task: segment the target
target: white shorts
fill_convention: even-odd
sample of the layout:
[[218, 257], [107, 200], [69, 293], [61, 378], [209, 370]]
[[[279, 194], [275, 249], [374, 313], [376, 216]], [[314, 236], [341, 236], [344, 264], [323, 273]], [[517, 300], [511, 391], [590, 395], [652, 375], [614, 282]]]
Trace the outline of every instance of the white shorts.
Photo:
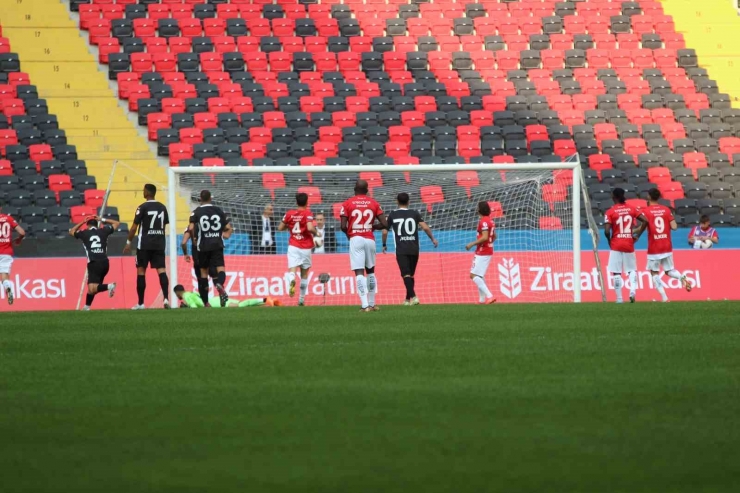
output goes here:
[[663, 254], [656, 254], [648, 255], [647, 270], [655, 272], [660, 272], [661, 268], [666, 272], [674, 269], [673, 254], [671, 253], [665, 253]]
[[374, 239], [365, 238], [356, 236], [349, 239], [349, 249], [351, 270], [357, 270], [371, 268], [375, 267], [376, 259], [376, 244]]
[[12, 256], [8, 255], [0, 255], [0, 274], [10, 274], [12, 264], [14, 260]]
[[608, 268], [608, 273], [627, 273], [637, 270], [636, 255], [634, 252], [629, 253], [625, 252], [614, 251], [612, 250], [609, 255]]
[[312, 264], [312, 249], [302, 249], [295, 246], [289, 245], [287, 253], [288, 261], [288, 268], [294, 268], [299, 267], [303, 269], [309, 269]]
[[485, 278], [486, 273], [491, 262], [492, 256], [485, 256], [475, 255], [474, 258], [470, 273], [480, 277]]

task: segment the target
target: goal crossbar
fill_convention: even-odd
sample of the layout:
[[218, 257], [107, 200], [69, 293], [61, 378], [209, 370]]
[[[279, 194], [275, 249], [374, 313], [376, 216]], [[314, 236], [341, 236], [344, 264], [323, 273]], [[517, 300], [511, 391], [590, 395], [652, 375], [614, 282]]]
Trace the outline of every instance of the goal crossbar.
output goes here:
[[[237, 167], [169, 167], [168, 172], [168, 209], [174, 214], [189, 214], [191, 211], [178, 211], [176, 206], [178, 193], [178, 178], [183, 175], [251, 174], [256, 175], [268, 173], [309, 173], [313, 174], [332, 173], [388, 172], [399, 173], [478, 171], [501, 171], [505, 172], [526, 171], [572, 170], [573, 176], [571, 188], [572, 208], [573, 286], [573, 302], [581, 302], [581, 194], [584, 193], [581, 177], [582, 173], [580, 161], [576, 158], [566, 162], [554, 163], [500, 163], [484, 164], [386, 165], [306, 166], [259, 166]], [[168, 251], [170, 258], [172, 285], [178, 284], [177, 259], [179, 249], [178, 228], [174, 227], [174, 219], [169, 231]], [[175, 302], [174, 295], [171, 294], [171, 303]]]

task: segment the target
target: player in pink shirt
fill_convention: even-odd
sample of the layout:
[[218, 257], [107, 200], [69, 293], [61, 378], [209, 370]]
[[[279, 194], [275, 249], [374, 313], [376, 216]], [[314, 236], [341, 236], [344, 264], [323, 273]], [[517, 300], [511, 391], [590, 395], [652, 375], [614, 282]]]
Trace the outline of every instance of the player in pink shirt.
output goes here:
[[6, 296], [9, 305], [13, 305], [14, 297], [9, 277], [13, 260], [13, 241], [12, 236], [14, 230], [19, 236], [15, 239], [15, 244], [19, 245], [25, 236], [25, 232], [11, 216], [2, 213], [2, 205], [0, 202], [0, 277]]
[[290, 231], [290, 237], [287, 255], [288, 261], [290, 288], [289, 294], [292, 298], [295, 294], [296, 275], [300, 269], [300, 283], [299, 306], [304, 306], [305, 300], [308, 290], [308, 274], [312, 264], [312, 250], [314, 246], [314, 238], [318, 233], [315, 227], [313, 215], [307, 206], [308, 202], [308, 194], [299, 192], [296, 196], [297, 208], [286, 213], [278, 227], [278, 231]]
[[368, 183], [364, 180], [357, 180], [354, 189], [355, 195], [343, 203], [340, 211], [341, 221], [341, 230], [348, 236], [351, 269], [355, 274], [358, 293], [361, 301], [361, 311], [376, 311], [375, 300], [377, 289], [377, 282], [375, 274], [376, 248], [374, 230], [387, 229], [387, 221], [380, 204], [368, 195]]
[[671, 232], [677, 229], [677, 224], [670, 209], [659, 203], [661, 196], [659, 189], [654, 188], [648, 191], [649, 199], [649, 205], [643, 212], [648, 222], [640, 225], [634, 235], [638, 239], [644, 230], [648, 229], [648, 258], [647, 269], [651, 272], [654, 285], [661, 296], [663, 303], [668, 301], [660, 274], [661, 267], [667, 276], [675, 279], [679, 279], [687, 291], [691, 291], [692, 287], [687, 278], [674, 268], [672, 247]]
[[496, 239], [495, 225], [493, 221], [490, 217], [491, 212], [489, 203], [485, 201], [478, 202], [477, 211], [480, 217], [477, 229], [477, 238], [475, 242], [467, 243], [466, 248], [468, 251], [475, 247], [475, 254], [473, 263], [470, 273], [470, 277], [478, 288], [480, 304], [493, 304], [496, 300], [485, 282], [485, 275], [490, 264], [493, 253], [493, 244]]

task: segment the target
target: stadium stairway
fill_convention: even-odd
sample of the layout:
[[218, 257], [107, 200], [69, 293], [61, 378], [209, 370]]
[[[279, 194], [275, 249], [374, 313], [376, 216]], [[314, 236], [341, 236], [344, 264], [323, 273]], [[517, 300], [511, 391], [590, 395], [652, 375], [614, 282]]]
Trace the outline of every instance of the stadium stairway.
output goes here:
[[[0, 14], [4, 37], [8, 38], [14, 51], [18, 53], [22, 64], [21, 69], [28, 74], [38, 89], [40, 97], [47, 100], [50, 112], [57, 115], [62, 128], [66, 129], [69, 142], [77, 147], [79, 158], [85, 160], [90, 174], [95, 176], [100, 188], [106, 188], [114, 160], [120, 160], [115, 174], [109, 204], [118, 208], [123, 221], [130, 222], [134, 210], [142, 200], [141, 191], [144, 183], [151, 182], [164, 190], [167, 182], [166, 170], [159, 166], [156, 155], [135, 124], [129, 120], [127, 110], [119, 105], [119, 101], [106, 76], [70, 14], [67, 5], [59, 0], [16, 0], [9, 9], [2, 8]], [[181, 208], [187, 208], [188, 204], [183, 201]]]
[[687, 45], [696, 50], [698, 57], [702, 60], [702, 64], [717, 82], [721, 92], [730, 94], [733, 107], [740, 108], [740, 71], [737, 66], [740, 55], [740, 38], [736, 35], [740, 30], [740, 17], [730, 1], [719, 1], [697, 2], [690, 0], [661, 0], [666, 14], [671, 15], [675, 22], [676, 30], [684, 35]]

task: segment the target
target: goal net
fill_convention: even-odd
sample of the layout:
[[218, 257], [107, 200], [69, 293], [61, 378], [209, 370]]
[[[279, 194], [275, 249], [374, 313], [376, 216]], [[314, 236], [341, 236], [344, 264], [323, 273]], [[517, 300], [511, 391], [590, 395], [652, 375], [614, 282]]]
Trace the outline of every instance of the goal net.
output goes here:
[[[590, 238], [586, 218], [580, 206], [580, 169], [579, 163], [544, 164], [315, 167], [171, 168], [169, 207], [173, 224], [170, 240], [170, 271], [174, 281], [194, 290], [198, 287], [191, 263], [186, 263], [179, 246], [191, 210], [176, 210], [177, 196], [188, 198], [192, 209], [197, 207], [200, 190], [209, 189], [215, 201], [231, 218], [235, 232], [225, 243], [227, 281], [225, 287], [231, 297], [238, 300], [266, 297], [278, 298], [286, 305], [297, 305], [297, 298], [288, 298], [287, 253], [289, 233], [276, 231], [285, 212], [295, 207], [295, 193], [303, 192], [309, 195], [309, 207], [323, 231], [323, 246], [313, 254], [306, 305], [359, 305], [354, 275], [350, 269], [347, 238], [340, 228], [340, 204], [351, 196], [357, 179], [367, 180], [371, 194], [387, 213], [397, 208], [396, 197], [401, 191], [411, 195], [410, 208], [418, 210], [440, 244], [435, 248], [425, 234], [420, 234], [420, 255], [415, 281], [417, 295], [424, 304], [478, 302], [478, 289], [469, 276], [474, 254], [464, 247], [476, 239], [478, 201], [489, 202], [497, 235], [492, 259], [485, 278], [487, 285], [499, 302], [580, 302], [581, 290], [603, 290], [589, 270], [581, 272], [582, 254], [590, 267], [594, 262], [592, 249], [581, 252], [582, 217], [585, 238]], [[395, 259], [393, 235], [388, 236], [388, 253], [382, 253], [380, 230], [376, 234], [377, 258], [377, 304], [384, 305], [403, 303], [406, 291]]]

